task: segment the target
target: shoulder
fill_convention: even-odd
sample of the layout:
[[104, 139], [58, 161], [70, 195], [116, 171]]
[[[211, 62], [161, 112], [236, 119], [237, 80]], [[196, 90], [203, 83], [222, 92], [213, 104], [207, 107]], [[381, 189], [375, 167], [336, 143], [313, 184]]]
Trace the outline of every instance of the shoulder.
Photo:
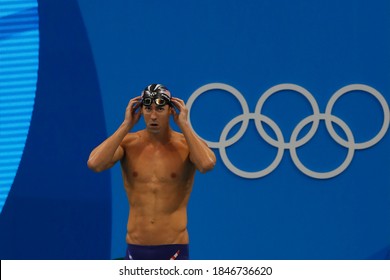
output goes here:
[[173, 131], [172, 136], [171, 142], [178, 148], [188, 149], [188, 146], [185, 138], [183, 134], [175, 131]]
[[121, 144], [121, 146], [127, 146], [132, 145], [138, 142], [141, 137], [141, 133], [142, 132], [138, 131], [133, 133], [128, 133], [122, 141]]
[[173, 131], [172, 132], [172, 139], [175, 141], [182, 142], [184, 141], [185, 143], [185, 138], [183, 134], [181, 132]]

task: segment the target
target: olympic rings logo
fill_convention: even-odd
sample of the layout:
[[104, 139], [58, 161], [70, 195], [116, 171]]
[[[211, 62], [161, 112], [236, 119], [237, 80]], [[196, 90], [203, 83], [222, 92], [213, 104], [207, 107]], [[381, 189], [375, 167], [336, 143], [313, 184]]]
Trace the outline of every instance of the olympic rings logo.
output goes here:
[[[229, 85], [221, 83], [211, 83], [198, 88], [190, 97], [186, 104], [189, 112], [189, 124], [194, 131], [191, 121], [191, 108], [196, 99], [201, 95], [211, 90], [222, 90], [234, 95], [241, 105], [242, 109], [242, 114], [232, 119], [224, 128], [221, 134], [218, 142], [209, 141], [197, 135], [208, 144], [210, 148], [217, 148], [226, 167], [235, 174], [241, 177], [252, 179], [264, 177], [274, 171], [281, 161], [285, 150], [289, 150], [294, 163], [299, 170], [308, 176], [319, 179], [326, 179], [334, 177], [343, 172], [349, 165], [353, 158], [355, 150], [365, 149], [373, 146], [379, 142], [384, 136], [388, 129], [390, 120], [388, 104], [382, 94], [375, 89], [369, 86], [361, 84], [352, 84], [344, 87], [335, 92], [328, 102], [324, 113], [320, 112], [318, 104], [312, 94], [303, 87], [293, 84], [280, 84], [272, 87], [263, 94], [258, 101], [254, 113], [250, 113], [248, 105], [242, 94], [236, 89]], [[346, 93], [357, 90], [368, 93], [374, 96], [379, 102], [383, 111], [383, 123], [378, 133], [371, 139], [365, 142], [356, 143], [352, 131], [344, 121], [332, 114], [332, 110], [337, 100]], [[254, 172], [243, 171], [232, 164], [227, 155], [226, 148], [234, 144], [241, 139], [248, 127], [249, 120], [254, 120], [258, 132], [265, 141], [277, 149], [277, 153], [272, 163], [265, 169]], [[336, 169], [326, 172], [317, 172], [310, 169], [303, 164], [300, 160], [297, 153], [297, 148], [302, 146], [311, 140], [316, 132], [321, 120], [325, 121], [326, 127], [332, 138], [339, 144], [348, 149], [348, 151], [344, 161]], [[278, 125], [270, 118], [262, 114], [262, 110], [263, 106], [269, 97], [281, 91], [287, 90], [294, 91], [304, 96], [310, 102], [312, 109], [312, 114], [299, 122], [292, 132], [289, 142], [286, 142]], [[337, 134], [332, 123], [336, 123], [345, 133], [347, 140], [345, 140]], [[226, 139], [231, 129], [241, 121], [241, 126], [235, 135], [228, 139]], [[310, 123], [313, 123], [307, 134], [300, 139], [297, 138], [301, 130]], [[272, 129], [276, 136], [276, 140], [269, 136], [265, 130], [262, 123], [266, 124]]]

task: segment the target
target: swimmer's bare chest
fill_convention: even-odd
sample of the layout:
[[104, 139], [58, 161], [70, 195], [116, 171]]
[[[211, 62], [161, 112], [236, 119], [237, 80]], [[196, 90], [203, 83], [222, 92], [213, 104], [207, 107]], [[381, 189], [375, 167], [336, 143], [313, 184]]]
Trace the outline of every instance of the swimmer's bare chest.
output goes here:
[[125, 148], [125, 157], [122, 161], [122, 170], [125, 188], [128, 198], [130, 206], [130, 211], [128, 223], [128, 234], [127, 239], [129, 243], [136, 241], [139, 243], [168, 243], [178, 239], [180, 243], [185, 243], [188, 238], [186, 230], [187, 220], [187, 214], [186, 210], [193, 182], [195, 172], [195, 168], [189, 160], [188, 151], [185, 146], [171, 144], [160, 146], [156, 146], [145, 144], [135, 145], [134, 143]]
[[195, 171], [192, 163], [190, 162], [188, 148], [184, 144], [177, 141], [172, 143], [160, 144], [143, 143], [142, 139], [139, 139], [124, 146], [125, 156], [121, 162], [124, 178], [130, 183], [151, 183], [162, 184], [166, 183], [179, 184], [191, 177]]

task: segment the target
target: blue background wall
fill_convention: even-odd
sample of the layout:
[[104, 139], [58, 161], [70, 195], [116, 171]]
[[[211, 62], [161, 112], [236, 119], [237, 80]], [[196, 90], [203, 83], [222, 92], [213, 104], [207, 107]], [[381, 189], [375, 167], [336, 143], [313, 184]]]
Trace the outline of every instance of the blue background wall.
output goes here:
[[[87, 170], [86, 163], [90, 150], [116, 130], [122, 121], [128, 100], [150, 83], [161, 82], [168, 86], [174, 95], [187, 101], [199, 87], [215, 82], [227, 84], [240, 91], [252, 114], [258, 101], [270, 87], [286, 83], [298, 85], [309, 91], [317, 102], [320, 112], [324, 113], [328, 102], [337, 90], [351, 84], [366, 84], [381, 93], [388, 105], [390, 98], [390, 3], [384, 0], [368, 1], [361, 0], [295, 1], [280, 0], [148, 1], [106, 0], [102, 1], [74, 0], [38, 1], [40, 43], [38, 79], [30, 128], [16, 176], [0, 216], [0, 258], [5, 259], [108, 259], [121, 257], [125, 249], [125, 233], [128, 208], [123, 189], [119, 166], [99, 174]], [[387, 131], [379, 142], [366, 149], [356, 150], [348, 167], [337, 176], [326, 179], [317, 179], [306, 175], [297, 168], [287, 148], [275, 170], [260, 178], [248, 179], [231, 172], [223, 161], [219, 149], [214, 149], [218, 162], [212, 173], [197, 175], [189, 206], [189, 225], [192, 259], [387, 259], [390, 246], [390, 137]], [[240, 103], [225, 90], [213, 90], [199, 96], [191, 108], [191, 122], [197, 133], [206, 140], [218, 142], [224, 127], [234, 118], [242, 113]], [[377, 134], [386, 118], [377, 99], [363, 91], [355, 91], [340, 97], [331, 112], [348, 125], [356, 143], [368, 141]], [[278, 151], [260, 136], [252, 119], [244, 136], [227, 149], [228, 158], [239, 169], [251, 172], [265, 169], [272, 161]], [[334, 141], [322, 120], [312, 140], [296, 150], [304, 165], [318, 172], [325, 172], [337, 168], [345, 159], [349, 150]], [[311, 104], [297, 92], [286, 90], [270, 97], [264, 104], [262, 112], [279, 126], [286, 143], [300, 121], [312, 113]], [[340, 136], [346, 139], [344, 131], [334, 125]], [[232, 136], [239, 129], [237, 124], [227, 136]], [[276, 140], [269, 126], [267, 132]], [[137, 129], [143, 128], [142, 119]]]

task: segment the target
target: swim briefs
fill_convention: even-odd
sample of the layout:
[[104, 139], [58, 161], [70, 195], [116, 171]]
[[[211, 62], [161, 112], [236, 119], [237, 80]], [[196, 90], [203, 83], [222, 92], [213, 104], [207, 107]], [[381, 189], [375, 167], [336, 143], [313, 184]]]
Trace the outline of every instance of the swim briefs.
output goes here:
[[146, 246], [142, 245], [128, 244], [125, 259], [128, 260], [189, 260], [189, 244], [179, 244], [157, 245], [148, 245]]

